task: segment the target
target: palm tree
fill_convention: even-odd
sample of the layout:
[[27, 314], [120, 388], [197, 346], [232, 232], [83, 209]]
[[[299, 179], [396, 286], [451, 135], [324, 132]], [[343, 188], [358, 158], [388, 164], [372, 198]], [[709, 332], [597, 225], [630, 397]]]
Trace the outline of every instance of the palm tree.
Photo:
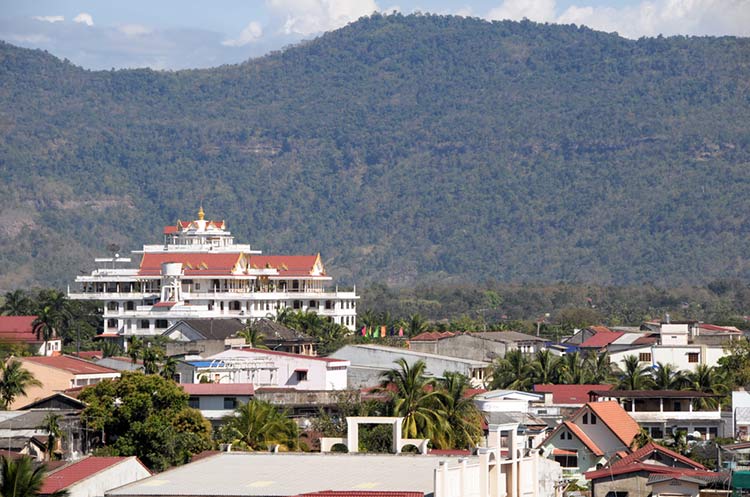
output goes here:
[[130, 339], [127, 352], [132, 361], [132, 364], [136, 364], [138, 360], [141, 356], [145, 347], [144, 346], [143, 339], [136, 336], [134, 336]]
[[50, 306], [44, 306], [39, 311], [36, 319], [33, 321], [32, 326], [33, 331], [38, 339], [42, 339], [44, 343], [43, 355], [47, 355], [47, 346], [49, 341], [57, 335], [57, 329], [60, 318]]
[[6, 411], [16, 398], [20, 396], [25, 396], [27, 388], [34, 386], [41, 386], [42, 384], [34, 377], [32, 373], [22, 367], [22, 363], [12, 358], [4, 363], [0, 363], [0, 408]]
[[269, 349], [264, 344], [264, 336], [260, 333], [258, 329], [251, 324], [249, 322], [244, 328], [237, 333], [238, 336], [245, 339], [245, 343], [250, 345], [252, 348], [261, 349]]
[[538, 350], [535, 355], [531, 367], [533, 378], [533, 382], [536, 384], [547, 384], [556, 383], [558, 376], [558, 368], [561, 360], [554, 356], [548, 348], [543, 350]]
[[435, 379], [429, 379], [425, 377], [426, 364], [421, 359], [410, 366], [403, 357], [395, 361], [398, 367], [385, 372], [381, 376], [380, 390], [391, 393], [391, 410], [393, 416], [403, 417], [402, 430], [405, 438], [423, 438], [438, 439], [448, 430], [445, 413], [441, 408], [441, 401], [445, 400], [445, 393], [437, 389]]
[[161, 366], [161, 369], [159, 373], [163, 378], [167, 379], [171, 379], [175, 377], [178, 361], [173, 357], [171, 356], [166, 358]]
[[[3, 497], [34, 497], [39, 495], [44, 481], [46, 470], [46, 465], [35, 466], [30, 458], [25, 456], [17, 459], [12, 459], [6, 456], [2, 456], [0, 460], [0, 495]], [[63, 490], [50, 494], [50, 497], [63, 497], [68, 495], [67, 491]]]
[[408, 337], [413, 337], [418, 335], [428, 330], [428, 324], [425, 318], [422, 317], [419, 313], [415, 313], [408, 317], [407, 325], [406, 329]]
[[122, 350], [119, 345], [111, 341], [104, 341], [101, 347], [102, 351], [102, 355], [104, 358], [117, 356], [121, 354]]
[[[730, 390], [727, 384], [726, 379], [719, 369], [703, 364], [697, 366], [695, 371], [687, 374], [685, 378], [687, 382], [685, 386], [691, 390], [717, 395], [726, 395]], [[704, 398], [697, 399], [695, 407], [702, 408], [717, 408], [721, 399], [715, 398]]]
[[615, 372], [616, 368], [614, 364], [612, 364], [608, 352], [602, 353], [592, 353], [586, 358], [585, 365], [586, 369], [590, 372], [590, 381], [594, 384], [609, 384], [615, 380]]
[[51, 460], [55, 458], [55, 453], [57, 452], [59, 443], [62, 440], [63, 434], [62, 430], [59, 424], [59, 420], [63, 417], [61, 415], [53, 413], [49, 413], [45, 417], [42, 423], [38, 428], [48, 433], [48, 440], [46, 446], [46, 450], [45, 457], [47, 460]]
[[33, 303], [26, 293], [21, 289], [5, 293], [2, 306], [0, 306], [0, 315], [20, 316], [33, 314]]
[[[482, 435], [482, 415], [473, 400], [466, 394], [471, 385], [468, 377], [456, 372], [446, 372], [445, 376], [440, 385], [445, 393], [440, 399], [449, 429], [448, 438], [440, 448], [471, 448], [479, 441]], [[432, 442], [437, 446], [436, 441]]]
[[686, 379], [684, 373], [670, 364], [664, 364], [658, 361], [652, 373], [653, 383], [653, 388], [660, 390], [680, 390], [686, 383]]
[[585, 384], [590, 382], [591, 375], [580, 352], [573, 352], [563, 356], [560, 367], [561, 374], [560, 375], [562, 382], [566, 384]]
[[531, 390], [533, 384], [532, 371], [532, 366], [527, 356], [517, 349], [506, 352], [505, 357], [496, 361], [492, 368], [492, 373], [489, 388], [495, 389]]
[[296, 449], [298, 445], [299, 430], [297, 424], [287, 416], [285, 411], [280, 411], [270, 403], [257, 400], [252, 400], [247, 403], [239, 405], [235, 410], [234, 414], [225, 417], [221, 438], [225, 441], [243, 446], [250, 450], [267, 450], [270, 444], [279, 444], [291, 449]]
[[619, 377], [618, 389], [625, 390], [642, 390], [650, 388], [653, 382], [649, 369], [642, 366], [637, 356], [631, 355], [624, 358], [624, 370], [620, 372]]

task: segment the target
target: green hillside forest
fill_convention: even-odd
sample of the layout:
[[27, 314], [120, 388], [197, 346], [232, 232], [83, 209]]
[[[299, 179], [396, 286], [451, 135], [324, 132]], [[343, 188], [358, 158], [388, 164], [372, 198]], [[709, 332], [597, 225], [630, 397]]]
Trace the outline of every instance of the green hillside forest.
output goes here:
[[658, 284], [701, 284], [719, 278], [750, 278], [750, 196], [750, 38], [685, 37], [628, 39], [579, 27], [427, 15], [374, 15], [316, 39], [237, 65], [181, 72], [142, 70], [88, 71], [46, 53], [0, 43], [0, 291], [30, 285], [66, 285], [114, 242], [123, 252], [160, 241], [162, 226], [193, 218], [201, 203], [210, 217], [225, 219], [236, 238], [268, 253], [321, 253], [330, 273], [342, 284], [413, 285], [439, 281], [584, 282], [607, 285]]

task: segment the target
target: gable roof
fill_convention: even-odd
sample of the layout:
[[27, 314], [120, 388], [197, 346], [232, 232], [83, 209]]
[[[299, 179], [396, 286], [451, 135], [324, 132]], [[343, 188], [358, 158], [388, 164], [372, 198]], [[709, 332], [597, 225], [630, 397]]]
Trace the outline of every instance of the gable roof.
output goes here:
[[232, 319], [192, 319], [180, 320], [163, 332], [162, 335], [168, 335], [181, 324], [187, 325], [206, 340], [224, 340], [235, 335], [246, 326], [238, 319]]
[[590, 402], [585, 405], [584, 409], [587, 407], [596, 414], [599, 419], [624, 443], [626, 447], [630, 447], [635, 437], [640, 431], [640, 427], [636, 421], [615, 401], [605, 401], [603, 402]]
[[325, 276], [325, 270], [321, 263], [319, 254], [313, 255], [256, 255], [254, 254], [249, 257], [248, 266], [252, 268], [261, 269], [268, 267], [276, 269], [280, 276], [302, 276], [315, 275], [316, 264], [321, 269], [318, 275]]
[[596, 456], [601, 457], [605, 455], [604, 451], [601, 450], [588, 436], [583, 430], [574, 423], [570, 421], [564, 421], [558, 428], [553, 431], [553, 434], [563, 427], [569, 429], [571, 433], [575, 436]]
[[671, 467], [635, 462], [630, 464], [613, 467], [608, 467], [584, 473], [586, 479], [591, 481], [604, 478], [609, 479], [617, 475], [641, 472], [646, 472], [651, 474], [674, 475], [678, 475], [695, 477], [707, 482], [719, 482], [728, 480], [728, 473], [721, 473], [709, 471]]
[[89, 478], [100, 472], [130, 459], [134, 459], [140, 463], [138, 459], [134, 457], [100, 457], [92, 456], [64, 466], [48, 474], [45, 479], [40, 492], [42, 494], [50, 494], [67, 488], [79, 482]]
[[579, 345], [580, 348], [601, 348], [605, 347], [619, 338], [625, 334], [624, 332], [602, 331], [598, 331], [591, 337], [580, 344]]
[[613, 385], [584, 384], [578, 385], [537, 384], [533, 386], [534, 392], [541, 393], [551, 393], [553, 397], [553, 404], [577, 404], [582, 405], [586, 403], [590, 400], [589, 396], [589, 392], [595, 389], [600, 390], [609, 390], [613, 388]]
[[118, 371], [95, 364], [88, 361], [69, 356], [52, 356], [48, 357], [38, 356], [30, 357], [18, 357], [17, 360], [23, 363], [31, 363], [66, 371], [73, 374], [97, 374], [118, 373]]
[[270, 319], [262, 318], [253, 322], [252, 326], [263, 336], [264, 340], [271, 342], [275, 341], [296, 342], [314, 342], [317, 340], [299, 331], [290, 328]]
[[424, 332], [413, 337], [409, 341], [437, 341], [446, 338], [452, 337], [456, 335], [456, 333], [448, 331], [443, 332]]
[[657, 452], [691, 467], [691, 468], [701, 470], [706, 470], [707, 468], [701, 464], [690, 459], [676, 452], [655, 443], [649, 442], [641, 448], [617, 461], [610, 465], [616, 467], [632, 464], [636, 462], [644, 462], [645, 460], [650, 459], [653, 454]]
[[171, 252], [165, 253], [145, 252], [142, 257], [138, 275], [143, 276], [157, 276], [161, 274], [161, 264], [166, 263], [181, 263], [183, 267], [184, 276], [213, 275], [231, 275], [243, 257], [241, 252], [229, 253], [191, 252], [179, 253]]
[[8, 342], [42, 343], [44, 341], [37, 337], [33, 330], [33, 324], [37, 317], [35, 314], [30, 316], [0, 316], [0, 340]]
[[40, 399], [39, 399], [20, 407], [16, 408], [16, 410], [22, 411], [34, 409], [83, 409], [87, 406], [83, 402], [62, 392], [56, 392], [48, 396]]

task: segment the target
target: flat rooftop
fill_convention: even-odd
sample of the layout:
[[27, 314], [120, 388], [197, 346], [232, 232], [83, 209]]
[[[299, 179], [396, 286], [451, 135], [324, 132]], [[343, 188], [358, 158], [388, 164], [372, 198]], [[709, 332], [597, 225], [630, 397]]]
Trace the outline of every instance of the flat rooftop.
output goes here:
[[456, 459], [451, 457], [441, 456], [369, 454], [270, 453], [229, 452], [217, 454], [128, 485], [107, 492], [107, 496], [294, 496], [301, 494], [326, 490], [409, 491], [422, 492], [428, 497], [434, 494], [434, 472], [440, 461]]

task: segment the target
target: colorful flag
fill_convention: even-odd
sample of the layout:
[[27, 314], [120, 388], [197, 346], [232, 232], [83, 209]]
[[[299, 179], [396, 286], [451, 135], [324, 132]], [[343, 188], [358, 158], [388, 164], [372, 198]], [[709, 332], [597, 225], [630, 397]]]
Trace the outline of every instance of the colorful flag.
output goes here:
[[366, 326], [363, 326], [361, 330], [361, 334], [362, 336], [366, 336]]
[[386, 337], [386, 331], [387, 327], [384, 325], [382, 327], [381, 325], [380, 336], [382, 337]]
[[403, 329], [404, 328], [400, 327], [398, 332], [398, 336], [401, 337], [403, 337]]

